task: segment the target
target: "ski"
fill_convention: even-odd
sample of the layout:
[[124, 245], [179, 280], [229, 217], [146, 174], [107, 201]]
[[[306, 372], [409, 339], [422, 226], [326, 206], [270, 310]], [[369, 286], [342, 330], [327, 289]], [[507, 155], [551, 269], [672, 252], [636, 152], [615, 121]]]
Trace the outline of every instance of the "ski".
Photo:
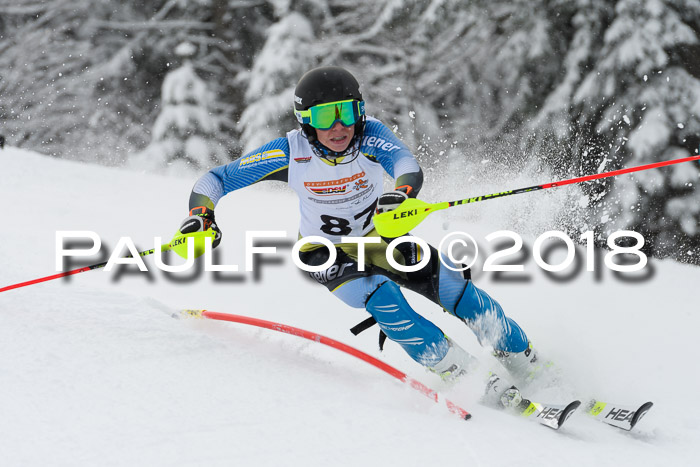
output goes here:
[[591, 416], [597, 420], [612, 426], [628, 431], [632, 430], [641, 419], [653, 406], [653, 402], [646, 402], [639, 406], [632, 406], [612, 403], [595, 400], [590, 400], [586, 408], [586, 412]]
[[545, 426], [557, 430], [561, 427], [576, 410], [581, 405], [581, 401], [575, 400], [566, 405], [551, 404], [539, 403], [524, 399], [519, 406], [521, 416], [532, 419]]

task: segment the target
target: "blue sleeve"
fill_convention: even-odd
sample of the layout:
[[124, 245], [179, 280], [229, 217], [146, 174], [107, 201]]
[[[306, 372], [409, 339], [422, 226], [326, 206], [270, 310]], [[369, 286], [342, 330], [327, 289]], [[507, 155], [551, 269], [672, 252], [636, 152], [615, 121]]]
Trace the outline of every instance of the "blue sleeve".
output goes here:
[[376, 119], [369, 117], [368, 116], [361, 146], [361, 152], [376, 159], [390, 176], [396, 179], [405, 174], [420, 172], [420, 168], [413, 154], [403, 142], [385, 125]]
[[221, 197], [233, 191], [253, 184], [266, 179], [286, 181], [289, 162], [289, 144], [286, 137], [281, 137], [270, 142], [236, 160], [224, 165], [212, 169], [198, 180], [193, 189], [194, 193], [208, 196], [215, 206]]

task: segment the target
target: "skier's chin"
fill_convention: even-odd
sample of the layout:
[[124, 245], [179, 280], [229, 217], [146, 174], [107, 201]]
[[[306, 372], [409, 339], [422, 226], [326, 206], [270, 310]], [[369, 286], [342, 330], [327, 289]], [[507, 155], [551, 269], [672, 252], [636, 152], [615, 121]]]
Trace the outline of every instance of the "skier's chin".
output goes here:
[[332, 152], [341, 153], [348, 149], [354, 135], [354, 127], [341, 127], [339, 123], [330, 130], [318, 130], [318, 139], [320, 143]]
[[348, 148], [350, 139], [346, 136], [336, 140], [332, 139], [326, 142], [326, 146], [332, 151], [337, 152], [343, 152]]

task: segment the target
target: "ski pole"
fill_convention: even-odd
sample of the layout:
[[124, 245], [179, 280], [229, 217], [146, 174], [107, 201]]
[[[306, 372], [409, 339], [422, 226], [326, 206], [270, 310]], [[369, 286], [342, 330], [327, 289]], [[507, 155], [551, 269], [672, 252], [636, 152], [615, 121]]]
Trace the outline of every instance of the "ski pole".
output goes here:
[[[213, 241], [215, 231], [211, 230], [193, 232], [184, 234], [178, 231], [173, 238], [170, 243], [160, 245], [160, 252], [172, 250], [185, 259], [188, 257], [190, 244], [189, 239], [193, 240], [193, 248], [192, 252], [195, 258], [204, 253], [207, 237]], [[32, 280], [0, 288], [0, 293], [6, 291], [22, 287], [52, 280], [92, 270], [101, 268], [107, 265], [109, 261], [87, 266]], [[155, 253], [155, 249], [145, 250], [137, 254], [142, 257]], [[132, 255], [128, 255], [123, 258], [132, 258]]]
[[[287, 325], [245, 316], [221, 313], [204, 310], [183, 310], [180, 315], [232, 322], [264, 328], [300, 337], [332, 347], [364, 361], [372, 365], [422, 393], [437, 403], [440, 402], [440, 396], [438, 392], [426, 386], [422, 383], [410, 377], [401, 371], [355, 348], [328, 337], [302, 329]], [[471, 418], [471, 414], [454, 403], [445, 399], [444, 402], [448, 410], [466, 421]], [[174, 318], [179, 316], [175, 313]]]
[[[84, 272], [101, 268], [107, 265], [107, 261], [63, 272], [52, 275], [39, 278], [28, 281], [7, 286], [0, 288], [0, 293], [6, 291], [31, 285], [56, 279]], [[155, 252], [155, 247], [154, 249], [146, 250], [138, 253], [138, 255], [142, 257], [150, 255]], [[167, 251], [171, 249], [171, 244], [162, 244], [159, 251]], [[124, 257], [129, 258], [133, 257], [131, 254]]]
[[577, 183], [621, 175], [628, 173], [652, 169], [685, 162], [700, 160], [700, 155], [654, 163], [590, 175], [538, 185], [453, 201], [436, 203], [428, 203], [414, 198], [410, 198], [403, 202], [397, 209], [373, 216], [373, 223], [378, 233], [382, 236], [392, 238], [401, 237], [417, 226], [432, 212], [463, 204], [468, 204], [486, 200], [562, 186]]

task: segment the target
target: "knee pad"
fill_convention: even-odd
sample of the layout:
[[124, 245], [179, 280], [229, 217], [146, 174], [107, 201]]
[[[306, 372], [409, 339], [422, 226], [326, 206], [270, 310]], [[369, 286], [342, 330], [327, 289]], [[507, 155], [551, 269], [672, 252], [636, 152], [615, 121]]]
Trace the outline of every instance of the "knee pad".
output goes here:
[[464, 293], [466, 285], [470, 282], [464, 276], [462, 271], [456, 271], [449, 268], [441, 261], [440, 263], [438, 288], [439, 292], [438, 298], [441, 305], [448, 313], [455, 314], [457, 304]]
[[362, 277], [346, 282], [332, 290], [332, 293], [346, 304], [354, 308], [365, 308], [368, 297], [384, 283], [391, 280], [384, 275], [372, 275], [370, 276]]
[[415, 312], [410, 306], [401, 292], [399, 286], [393, 282], [389, 281], [382, 284], [372, 295], [366, 303], [366, 309], [375, 319], [379, 326], [389, 339], [399, 344], [408, 354], [412, 359], [425, 366], [433, 366], [443, 359], [449, 349], [449, 344], [442, 331], [435, 325]]

